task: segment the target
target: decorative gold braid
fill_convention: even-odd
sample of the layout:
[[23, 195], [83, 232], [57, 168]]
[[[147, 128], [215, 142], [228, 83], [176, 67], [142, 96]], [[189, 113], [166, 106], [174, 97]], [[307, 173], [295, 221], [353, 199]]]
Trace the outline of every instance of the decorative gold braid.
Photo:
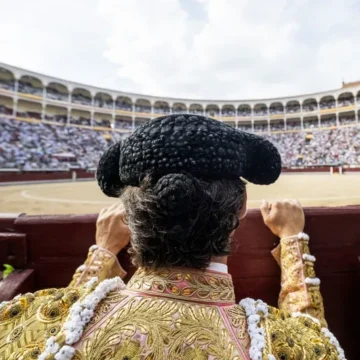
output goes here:
[[282, 240], [278, 248], [273, 253], [276, 257], [281, 267], [282, 274], [281, 277], [281, 290], [279, 298], [279, 308], [291, 312], [303, 312], [315, 317], [320, 320], [322, 326], [327, 327], [324, 314], [323, 300], [320, 291], [319, 285], [311, 285], [305, 284], [305, 278], [315, 278], [314, 263], [302, 259], [302, 254], [310, 254], [309, 246], [307, 241], [299, 240], [295, 237]]
[[95, 247], [90, 247], [87, 258], [83, 265], [78, 268], [75, 272], [72, 280], [69, 286], [72, 287], [76, 287], [84, 284], [88, 281], [93, 277], [97, 277], [99, 281], [119, 276], [124, 279], [126, 272], [122, 268], [118, 262], [116, 256], [104, 249]]
[[175, 269], [160, 269], [155, 271], [151, 271], [144, 269], [138, 269], [127, 285], [127, 289], [134, 291], [139, 292], [184, 300], [188, 300], [213, 303], [234, 304], [235, 300], [234, 290], [231, 275], [212, 272], [204, 272], [195, 270], [183, 269]]

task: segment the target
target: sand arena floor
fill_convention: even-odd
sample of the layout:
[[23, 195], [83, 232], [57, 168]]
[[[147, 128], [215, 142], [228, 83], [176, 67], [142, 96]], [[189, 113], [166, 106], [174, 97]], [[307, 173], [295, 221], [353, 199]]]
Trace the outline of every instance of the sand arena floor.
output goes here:
[[[108, 198], [103, 195], [94, 181], [87, 182], [73, 182], [44, 184], [0, 186], [0, 213], [25, 213], [30, 215], [37, 214], [74, 214], [97, 213], [102, 208], [114, 203], [116, 199]], [[248, 185], [248, 207], [253, 208], [259, 207], [261, 200], [265, 199], [269, 200], [285, 198], [297, 198], [303, 206], [327, 206], [360, 205], [360, 175], [298, 174], [285, 174], [274, 184], [270, 186], [260, 186]]]

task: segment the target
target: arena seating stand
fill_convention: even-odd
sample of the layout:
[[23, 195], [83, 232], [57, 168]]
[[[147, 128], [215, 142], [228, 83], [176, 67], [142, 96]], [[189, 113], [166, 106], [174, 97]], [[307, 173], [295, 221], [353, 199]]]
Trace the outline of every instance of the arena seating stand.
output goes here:
[[[74, 271], [84, 261], [88, 248], [95, 242], [95, 230], [97, 215], [41, 216], [14, 215], [0, 216], [0, 264], [9, 263], [19, 269], [0, 283], [0, 301], [11, 299], [17, 294], [49, 287], [62, 287], [68, 284]], [[352, 206], [335, 208], [306, 208], [306, 231], [311, 237], [310, 244], [312, 252], [317, 258], [316, 267], [317, 275], [322, 280], [321, 289], [325, 300], [326, 316], [331, 330], [335, 333], [345, 350], [348, 359], [356, 359], [357, 336], [360, 319], [358, 308], [360, 301], [360, 228], [358, 224], [360, 216], [360, 207]], [[237, 301], [245, 297], [259, 298], [276, 307], [280, 284], [280, 270], [270, 253], [277, 240], [264, 225], [258, 210], [250, 210], [247, 217], [243, 220], [235, 236], [233, 255], [230, 259], [229, 266], [235, 284]], [[128, 272], [127, 281], [134, 271], [126, 251], [119, 255], [121, 263]]]

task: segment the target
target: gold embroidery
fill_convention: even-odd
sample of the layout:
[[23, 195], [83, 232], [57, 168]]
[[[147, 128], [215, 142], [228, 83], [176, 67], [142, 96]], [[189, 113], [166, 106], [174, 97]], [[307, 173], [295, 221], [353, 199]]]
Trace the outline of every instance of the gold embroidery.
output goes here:
[[0, 308], [0, 360], [19, 359], [37, 359], [38, 355], [42, 352], [46, 339], [59, 334], [61, 327], [67, 315], [72, 304], [90, 291], [85, 288], [81, 288], [75, 289], [67, 288], [65, 289], [50, 289], [39, 291], [33, 294], [26, 294], [14, 299]]
[[75, 289], [71, 289], [66, 291], [60, 290], [54, 294], [53, 299], [41, 305], [38, 310], [38, 318], [41, 322], [46, 323], [52, 323], [57, 321], [63, 318], [65, 314], [67, 314], [71, 305], [77, 301], [80, 296], [79, 292]]
[[127, 288], [134, 291], [137, 291], [169, 297], [174, 297], [178, 299], [207, 302], [234, 303], [235, 299], [232, 281], [230, 276], [226, 274], [218, 274], [193, 270], [165, 269], [161, 269], [157, 271], [148, 271], [144, 269], [139, 269], [128, 283]]
[[91, 360], [100, 359], [167, 359], [172, 360], [189, 359], [206, 359], [210, 356], [217, 360], [227, 359], [242, 360], [217, 307], [153, 297], [149, 298], [137, 297], [128, 297], [128, 298], [115, 313], [107, 317], [101, 327], [96, 329], [80, 342], [77, 348], [77, 359], [87, 359]]
[[70, 284], [71, 287], [76, 287], [82, 285], [88, 281], [93, 277], [98, 277], [99, 281], [117, 276], [124, 278], [126, 272], [121, 268], [120, 268], [115, 256], [105, 250], [100, 248], [98, 249], [91, 247], [89, 250], [87, 258], [83, 265], [83, 269], [79, 268], [76, 271]]
[[[219, 307], [218, 303], [233, 296], [231, 278], [225, 275], [175, 269], [174, 271], [148, 272], [134, 277], [129, 291], [113, 291], [98, 305], [94, 315], [77, 347], [73, 360], [142, 359], [149, 360], [162, 359], [171, 360], [190, 359], [201, 360], [209, 358], [216, 360], [244, 360], [240, 349], [233, 338], [234, 334], [245, 349], [250, 348], [246, 317], [243, 309], [237, 305]], [[0, 360], [36, 359], [43, 350], [46, 339], [54, 335], [59, 343], [63, 344], [65, 339], [62, 327], [72, 303], [86, 296], [90, 290], [83, 287], [56, 290], [52, 289], [31, 294], [27, 294], [7, 304], [0, 309]], [[266, 332], [265, 355], [272, 353], [278, 359], [320, 359], [332, 360], [337, 359], [336, 349], [329, 342], [321, 332], [320, 326], [310, 319], [305, 317], [294, 318], [284, 311], [269, 307], [269, 317], [260, 321]], [[314, 311], [320, 311], [323, 302], [317, 286], [308, 287], [311, 304], [318, 304]], [[170, 297], [155, 297], [152, 292]], [[136, 292], [135, 287], [139, 288], [140, 292]]]
[[322, 334], [320, 326], [312, 320], [306, 317], [292, 317], [283, 311], [269, 307], [269, 316], [263, 321], [265, 326], [268, 340], [266, 353], [271, 353], [278, 359], [288, 360], [297, 359], [319, 359], [334, 360], [338, 359], [338, 355], [335, 346], [331, 345], [328, 339]]
[[188, 347], [184, 352], [184, 354], [183, 359], [188, 360], [206, 360], [208, 359], [208, 355], [206, 351], [199, 347], [192, 348]]
[[321, 295], [319, 286], [309, 285], [305, 284], [305, 278], [315, 278], [314, 262], [304, 261], [301, 254], [309, 254], [309, 247], [308, 242], [295, 239], [290, 239], [281, 243], [281, 250], [280, 254], [281, 258], [282, 278], [282, 289], [279, 298], [279, 307], [290, 312], [305, 312], [319, 319], [325, 328], [327, 325], [324, 316], [323, 300]]
[[233, 327], [235, 331], [235, 333], [238, 339], [241, 340], [242, 344], [244, 348], [247, 348], [249, 344], [249, 339], [247, 331], [247, 325], [246, 316], [245, 312], [243, 308], [237, 305], [233, 305], [235, 306], [227, 307], [226, 306], [225, 311], [228, 317], [230, 323]]

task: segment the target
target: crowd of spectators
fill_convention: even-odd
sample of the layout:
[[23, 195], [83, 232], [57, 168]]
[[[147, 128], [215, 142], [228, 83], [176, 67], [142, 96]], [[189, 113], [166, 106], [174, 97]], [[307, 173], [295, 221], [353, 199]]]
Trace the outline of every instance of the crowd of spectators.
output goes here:
[[338, 100], [338, 107], [344, 107], [354, 105], [354, 99], [352, 98], [348, 98], [350, 99], [346, 99]]
[[301, 122], [299, 121], [288, 121], [286, 127], [287, 130], [300, 130], [301, 128]]
[[5, 106], [0, 104], [0, 114], [8, 115], [12, 115], [12, 111], [13, 113], [12, 109], [9, 108]]
[[283, 114], [284, 113], [284, 109], [278, 108], [270, 108], [270, 114], [273, 115]]
[[348, 165], [360, 165], [360, 127], [352, 127], [340, 128], [329, 130], [315, 131], [310, 134], [303, 132], [298, 132], [271, 134], [265, 136], [275, 144], [281, 153], [283, 166], [293, 167], [294, 166], [331, 165], [339, 164]]
[[181, 114], [186, 113], [186, 110], [182, 109], [173, 109], [172, 112], [174, 114]]
[[251, 109], [249, 108], [250, 109], [238, 110], [238, 116], [243, 117], [247, 117], [251, 116]]
[[216, 117], [220, 116], [220, 111], [216, 110], [208, 110], [210, 111], [206, 111], [206, 116], [211, 117]]
[[331, 100], [331, 101], [324, 102], [320, 102], [320, 108], [323, 109], [328, 109], [335, 108], [335, 100]]
[[67, 122], [67, 115], [55, 115], [51, 116], [49, 115], [45, 115], [45, 120], [57, 122], [62, 124], [66, 124]]
[[94, 101], [94, 106], [101, 108], [113, 109], [113, 101], [110, 99], [105, 100], [101, 98], [95, 98]]
[[300, 112], [300, 105], [294, 105], [292, 106], [287, 106], [286, 109], [286, 113], [296, 113]]
[[257, 116], [264, 116], [268, 115], [268, 110], [266, 109], [263, 109], [259, 110], [254, 110], [254, 115]]
[[204, 114], [203, 110], [199, 110], [201, 109], [197, 110], [190, 110], [189, 113], [195, 115], [202, 115]]
[[227, 117], [232, 117], [236, 116], [236, 112], [234, 110], [228, 109], [224, 109], [226, 110], [222, 110], [222, 116]]
[[318, 108], [317, 104], [313, 103], [315, 104], [311, 104], [305, 105], [303, 107], [303, 111], [308, 112], [316, 111]]
[[255, 122], [254, 127], [254, 132], [267, 132], [269, 131], [269, 127], [267, 123], [265, 124], [256, 124]]
[[11, 80], [0, 79], [0, 88], [2, 88], [8, 90], [14, 90], [14, 82], [15, 81]]
[[310, 129], [314, 128], [319, 127], [319, 122], [316, 118], [316, 120], [309, 120], [303, 121], [303, 125], [304, 129]]
[[348, 125], [356, 123], [356, 119], [355, 117], [351, 117], [347, 116], [348, 117], [340, 117], [339, 120], [340, 125]]
[[46, 90], [46, 97], [50, 99], [61, 101], [68, 101], [69, 97], [69, 95], [60, 92], [54, 88], [48, 87]]
[[[113, 142], [128, 135], [113, 131], [99, 131], [71, 126], [62, 126], [39, 122], [31, 123], [11, 119], [5, 116], [0, 118], [0, 168], [17, 168], [25, 170], [48, 169], [67, 169], [72, 166], [79, 167], [85, 169], [96, 167], [100, 154]], [[277, 146], [282, 156], [283, 166], [316, 165], [343, 164], [348, 165], [360, 165], [360, 127], [351, 125], [354, 119], [348, 117], [349, 125], [345, 127], [312, 131], [310, 126], [303, 131], [289, 132], [280, 132], [268, 133], [268, 124], [258, 124], [254, 125], [254, 131], [260, 132]], [[117, 119], [115, 127], [131, 129], [133, 123]], [[251, 124], [238, 125], [238, 129], [251, 132], [253, 128]], [[281, 129], [282, 123], [271, 124], [271, 130], [275, 131]], [[295, 122], [287, 125], [289, 131], [290, 126], [298, 129], [299, 123]], [[66, 120], [64, 116], [59, 115], [56, 120], [61, 123]], [[70, 154], [67, 159], [62, 158], [60, 154]], [[327, 125], [333, 124], [334, 119], [328, 119]], [[102, 120], [108, 124], [109, 120]]]
[[115, 102], [115, 108], [119, 110], [130, 111], [132, 111], [133, 108], [131, 104], [124, 102]]
[[127, 121], [116, 119], [115, 122], [115, 128], [120, 129], [132, 129], [132, 121]]
[[170, 108], [164, 107], [154, 107], [153, 109], [154, 113], [158, 114], [165, 115], [170, 113]]
[[136, 105], [135, 108], [135, 112], [144, 113], [151, 113], [151, 107], [141, 106]]
[[[99, 160], [99, 157], [112, 142], [117, 140], [124, 135], [114, 132], [101, 132], [89, 129], [67, 126], [55, 126], [43, 123], [32, 123], [24, 122], [2, 117], [0, 120], [0, 168], [17, 168], [25, 170], [50, 169], [67, 169], [71, 166], [86, 169], [96, 167]], [[62, 160], [62, 154], [67, 154], [63, 157], [67, 160]]]
[[18, 87], [18, 91], [22, 93], [30, 94], [40, 96], [42, 96], [43, 92], [43, 89], [41, 88], [35, 87], [28, 83], [20, 81]]
[[270, 131], [279, 131], [284, 130], [284, 123], [272, 123], [271, 121], [270, 126]]
[[252, 132], [252, 125], [250, 124], [246, 124], [248, 125], [238, 125], [237, 129], [244, 131], [251, 132]]
[[74, 103], [83, 104], [81, 105], [91, 106], [92, 102], [91, 98], [80, 94], [72, 94], [71, 99], [72, 102]]
[[320, 123], [321, 127], [333, 127], [337, 125], [336, 117], [331, 117], [333, 118], [326, 119], [322, 119]]
[[91, 119], [89, 118], [83, 117], [79, 116], [81, 117], [70, 117], [70, 124], [79, 125], [91, 126]]
[[[301, 109], [300, 104], [296, 105], [291, 105], [284, 108], [278, 107], [263, 108], [254, 110], [253, 113], [256, 116], [260, 116], [275, 115], [287, 113], [298, 113]], [[251, 116], [251, 109], [241, 110], [235, 111], [231, 109], [225, 109], [221, 111], [217, 110], [206, 111], [206, 116], [222, 116], [227, 117], [238, 116], [240, 117]], [[304, 112], [312, 112], [321, 109], [330, 109], [335, 108], [336, 104], [335, 100], [330, 100], [326, 101], [321, 101], [319, 104], [315, 102], [301, 106]], [[43, 88], [35, 86], [29, 82], [20, 80], [18, 86], [19, 92], [42, 96]], [[68, 101], [70, 95], [60, 92], [56, 89], [52, 87], [46, 87], [47, 98], [62, 101]], [[92, 97], [77, 93], [71, 95], [71, 102], [88, 106], [92, 105]], [[104, 99], [95, 97], [93, 102], [94, 106], [102, 108], [112, 109], [114, 104], [112, 99]], [[356, 98], [352, 97], [338, 100], [338, 107], [344, 107], [354, 105], [354, 102], [360, 102], [359, 94]], [[133, 111], [133, 105], [122, 100], [120, 101], [115, 101], [115, 109], [129, 111]], [[14, 80], [0, 79], [0, 88], [4, 88], [10, 90], [14, 90]], [[170, 108], [166, 107], [154, 107], [153, 112], [157, 114], [166, 114], [170, 113]], [[151, 113], [151, 107], [135, 105], [135, 112], [147, 113]], [[190, 113], [203, 114], [201, 109], [196, 111]], [[173, 113], [180, 113], [184, 110], [173, 110]]]

